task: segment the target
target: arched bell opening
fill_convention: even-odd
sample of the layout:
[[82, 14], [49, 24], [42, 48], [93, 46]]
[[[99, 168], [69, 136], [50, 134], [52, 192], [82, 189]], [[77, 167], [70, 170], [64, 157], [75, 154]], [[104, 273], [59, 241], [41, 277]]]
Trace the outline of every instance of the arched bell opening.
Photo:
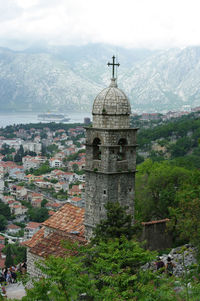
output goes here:
[[126, 160], [126, 150], [127, 140], [125, 138], [121, 138], [118, 142], [119, 147], [118, 158], [117, 160], [119, 161]]
[[101, 149], [100, 151], [101, 140], [99, 138], [95, 138], [93, 141], [93, 159], [96, 160], [101, 160]]

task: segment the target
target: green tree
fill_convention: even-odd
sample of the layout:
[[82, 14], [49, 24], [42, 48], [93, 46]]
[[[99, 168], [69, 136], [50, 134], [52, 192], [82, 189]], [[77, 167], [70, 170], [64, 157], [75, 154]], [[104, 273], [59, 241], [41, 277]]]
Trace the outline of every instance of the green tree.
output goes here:
[[78, 164], [74, 163], [73, 166], [73, 170], [74, 172], [78, 171], [79, 167], [78, 168]]
[[51, 153], [52, 155], [58, 152], [58, 146], [56, 144], [52, 144], [50, 145], [46, 148], [47, 152]]
[[[89, 244], [85, 246], [67, 242], [65, 243], [66, 251], [66, 258], [50, 257], [37, 265], [47, 277], [43, 277], [39, 280], [34, 281], [34, 285], [32, 289], [27, 291], [27, 296], [23, 297], [23, 301], [44, 300], [44, 301], [81, 300], [81, 294], [84, 300], [98, 301], [107, 300], [117, 300], [122, 301], [127, 300], [158, 301], [162, 300], [166, 301], [179, 300], [179, 292], [175, 292], [175, 284], [174, 279], [168, 278], [164, 275], [161, 277], [149, 270], [143, 270], [142, 265], [155, 259], [156, 253], [145, 250], [137, 242], [132, 239], [127, 239], [120, 230], [126, 228], [125, 235], [127, 232], [127, 228], [129, 224], [125, 216], [125, 212], [121, 215], [124, 221], [123, 225], [114, 223], [113, 231], [112, 229], [113, 221], [108, 219], [112, 216], [116, 219], [116, 215], [120, 206], [116, 204], [116, 211], [112, 206], [108, 207], [108, 212], [107, 225], [105, 222], [97, 227], [97, 238], [96, 243]], [[104, 233], [107, 237], [106, 241], [104, 238]], [[118, 218], [120, 220], [121, 214]], [[105, 232], [100, 233], [101, 230]]]
[[[51, 257], [40, 263], [38, 265], [42, 272], [48, 276], [34, 281], [33, 289], [27, 290], [27, 295], [21, 300], [26, 301], [40, 300], [49, 301], [53, 300], [57, 301], [72, 300], [89, 300], [93, 301], [112, 300], [117, 300], [121, 301], [128, 300], [158, 301], [163, 300], [168, 301], [175, 300], [178, 295], [174, 289], [174, 279], [169, 279], [165, 277], [157, 277], [157, 274], [150, 271], [141, 270], [141, 266], [155, 258], [155, 254], [141, 248], [137, 242], [122, 237], [120, 238], [111, 239], [106, 242], [101, 241], [96, 245], [89, 245], [85, 247], [70, 246], [68, 242], [66, 246], [68, 255], [64, 258], [55, 257]], [[69, 256], [70, 249], [75, 256]]]
[[1, 149], [1, 153], [2, 155], [6, 155], [10, 154], [10, 146], [9, 145], [5, 143], [5, 144], [2, 145]]
[[54, 184], [58, 183], [58, 180], [54, 178], [49, 181]]
[[184, 190], [179, 193], [178, 197], [179, 201], [179, 205], [175, 208], [171, 207], [170, 210], [170, 223], [169, 227], [173, 230], [174, 236], [174, 240], [178, 243], [184, 243], [189, 242], [195, 245], [198, 249], [199, 257], [200, 255], [200, 243], [199, 239], [200, 233], [200, 191], [199, 187], [195, 187], [187, 186]]
[[46, 156], [47, 150], [46, 146], [43, 142], [42, 144], [41, 155], [44, 156]]
[[32, 208], [28, 210], [28, 216], [31, 221], [37, 222], [41, 223], [39, 222], [44, 222], [49, 217], [48, 213], [48, 209], [44, 208]]
[[41, 203], [41, 207], [45, 207], [45, 206], [48, 202], [48, 200], [47, 199], [43, 199]]
[[0, 231], [5, 230], [5, 229], [7, 225], [7, 219], [5, 218], [6, 217], [1, 214], [0, 215]]
[[126, 211], [127, 207], [123, 207], [117, 202], [108, 202], [105, 206], [106, 211], [107, 215], [106, 219], [101, 221], [96, 227], [94, 231], [94, 238], [93, 240], [95, 243], [101, 240], [108, 240], [112, 238], [120, 238], [121, 236], [125, 236], [126, 238], [130, 240], [133, 236], [135, 229], [133, 225], [132, 224], [133, 220], [133, 216], [127, 214]]
[[150, 160], [148, 160], [138, 166], [138, 173], [136, 179], [136, 199], [135, 204], [136, 214], [136, 218], [143, 221], [147, 220], [156, 219], [160, 219], [165, 218], [169, 216], [169, 207], [175, 207], [178, 205], [177, 194], [190, 180], [192, 172], [184, 168], [175, 166], [167, 162], [153, 162]]
[[15, 162], [20, 162], [21, 164], [22, 160], [22, 159], [24, 156], [25, 155], [24, 150], [22, 145], [20, 145], [20, 147], [15, 156], [14, 159]]
[[43, 277], [39, 280], [34, 280], [34, 284], [33, 289], [27, 290], [27, 295], [21, 300], [26, 301], [33, 301], [37, 300], [50, 301], [52, 300], [57, 301], [66, 301], [77, 300], [81, 293], [89, 292], [93, 289], [93, 285], [89, 278], [88, 274], [82, 272], [84, 271], [82, 258], [78, 256], [68, 256], [64, 258], [56, 257], [50, 257], [44, 262], [36, 264], [47, 277]]
[[15, 243], [13, 244], [7, 244], [3, 250], [3, 253], [6, 254], [12, 254], [8, 256], [10, 257], [11, 255], [13, 262], [13, 264], [17, 264], [26, 261], [26, 247], [19, 245], [19, 243]]
[[5, 216], [6, 219], [10, 219], [11, 218], [11, 214], [10, 209], [8, 205], [3, 203], [4, 202], [0, 201], [0, 209], [1, 215]]
[[37, 176], [40, 175], [50, 172], [52, 170], [49, 165], [48, 161], [43, 164], [37, 169], [33, 171], [33, 174]]
[[10, 267], [14, 264], [14, 262], [12, 254], [11, 246], [9, 244], [6, 249], [6, 256], [5, 265], [8, 269]]

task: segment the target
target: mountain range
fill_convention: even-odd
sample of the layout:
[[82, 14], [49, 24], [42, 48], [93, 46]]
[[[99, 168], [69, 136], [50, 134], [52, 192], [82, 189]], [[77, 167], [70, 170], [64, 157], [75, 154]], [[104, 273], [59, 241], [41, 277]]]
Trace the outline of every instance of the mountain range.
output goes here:
[[64, 112], [75, 111], [91, 111], [93, 101], [95, 97], [101, 90], [109, 85], [111, 74], [111, 68], [108, 68], [107, 62], [112, 60], [113, 54], [117, 53], [117, 59], [119, 60], [120, 66], [117, 71], [118, 75], [118, 86], [126, 93], [129, 98], [133, 112], [162, 112], [172, 110], [181, 110], [200, 105], [200, 47], [189, 47], [181, 49], [176, 48], [161, 50], [135, 49], [128, 49], [101, 44], [90, 44], [83, 46], [56, 46], [39, 48], [34, 47], [21, 51], [15, 51], [4, 48], [0, 48], [0, 111], [44, 111]]

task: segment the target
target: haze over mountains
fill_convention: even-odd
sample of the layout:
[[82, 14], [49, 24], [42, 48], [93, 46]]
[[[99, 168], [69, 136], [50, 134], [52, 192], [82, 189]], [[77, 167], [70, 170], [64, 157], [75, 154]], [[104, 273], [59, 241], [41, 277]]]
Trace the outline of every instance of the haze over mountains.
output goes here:
[[[90, 44], [92, 45], [80, 46], [50, 47], [28, 49], [23, 51], [17, 52], [4, 48], [0, 48], [0, 111], [61, 111], [65, 112], [72, 111], [86, 111], [91, 110], [94, 97], [105, 87], [109, 85], [111, 72], [108, 68], [107, 64], [116, 50], [112, 46], [100, 44]], [[118, 57], [120, 64], [118, 71], [118, 86], [123, 89], [129, 98], [132, 106], [132, 111], [139, 112], [160, 112], [172, 110], [182, 110], [183, 108], [200, 106], [200, 47], [189, 47], [182, 49], [171, 49], [159, 51], [153, 51], [145, 49], [129, 49], [117, 48]]]

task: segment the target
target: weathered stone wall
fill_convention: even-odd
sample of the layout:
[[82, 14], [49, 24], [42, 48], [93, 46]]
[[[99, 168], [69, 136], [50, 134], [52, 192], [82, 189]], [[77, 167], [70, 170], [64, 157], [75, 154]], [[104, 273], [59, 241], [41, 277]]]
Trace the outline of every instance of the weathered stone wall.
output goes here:
[[118, 202], [123, 206], [127, 206], [128, 208], [127, 212], [134, 216], [134, 186], [136, 166], [136, 135], [137, 129], [132, 129], [128, 128], [124, 129], [120, 128], [116, 129], [112, 129], [86, 128], [86, 163], [85, 170], [86, 174], [85, 193], [85, 217], [86, 237], [91, 238], [92, 230], [101, 220], [106, 218], [105, 205], [108, 201], [114, 202]]
[[[43, 276], [42, 272], [36, 267], [35, 263], [39, 261], [44, 260], [44, 258], [43, 258], [32, 253], [31, 254], [29, 247], [27, 250], [27, 271], [30, 276], [31, 274], [31, 278], [34, 280], [35, 278], [36, 280]], [[32, 285], [30, 281], [27, 285], [27, 286], [29, 289]]]
[[172, 237], [166, 230], [166, 223], [162, 222], [164, 223], [154, 223], [147, 225], [143, 226], [143, 231], [141, 239], [142, 241], [146, 241], [145, 247], [148, 249], [153, 250], [164, 250], [168, 248], [172, 247]]
[[89, 231], [88, 228], [93, 227], [101, 221], [99, 220], [105, 219], [106, 217], [105, 205], [108, 201], [113, 202], [119, 202], [123, 206], [128, 206], [128, 212], [134, 217], [134, 183], [135, 173], [133, 172], [128, 173], [104, 174], [103, 173], [86, 171], [85, 199], [85, 216], [86, 236], [88, 231]]
[[[136, 133], [137, 129], [115, 130], [107, 130], [88, 128], [86, 131], [86, 163], [85, 170], [108, 172], [134, 171], [135, 171], [136, 167]], [[93, 143], [97, 137], [100, 141], [99, 150], [101, 154], [99, 160], [94, 159], [94, 147]], [[126, 140], [126, 144], [122, 148], [120, 145], [120, 139]]]
[[129, 128], [130, 124], [130, 116], [128, 115], [117, 115], [119, 116], [111, 115], [106, 115], [100, 114], [102, 115], [93, 115], [93, 127], [98, 128], [106, 128], [110, 129], [110, 128], [114, 129], [125, 128]]

